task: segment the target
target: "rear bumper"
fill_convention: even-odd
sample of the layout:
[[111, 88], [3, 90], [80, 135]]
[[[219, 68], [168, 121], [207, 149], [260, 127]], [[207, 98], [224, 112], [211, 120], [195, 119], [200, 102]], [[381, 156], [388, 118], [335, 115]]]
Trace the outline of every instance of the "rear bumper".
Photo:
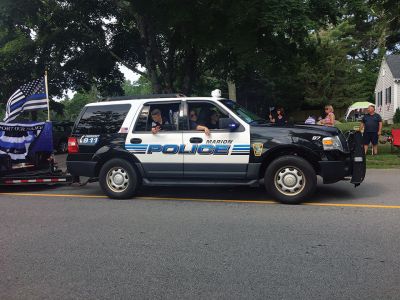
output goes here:
[[96, 166], [97, 162], [89, 161], [68, 161], [66, 162], [67, 170], [71, 175], [75, 176], [92, 177], [96, 177]]

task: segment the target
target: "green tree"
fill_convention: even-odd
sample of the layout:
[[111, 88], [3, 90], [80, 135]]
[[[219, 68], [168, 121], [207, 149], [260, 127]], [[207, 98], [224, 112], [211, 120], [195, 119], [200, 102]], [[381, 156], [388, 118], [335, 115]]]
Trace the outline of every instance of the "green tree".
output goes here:
[[64, 119], [67, 120], [75, 120], [81, 111], [84, 106], [89, 103], [97, 101], [100, 97], [99, 93], [96, 88], [93, 87], [89, 92], [81, 91], [76, 93], [71, 99], [67, 99], [61, 102], [64, 106]]
[[[316, 1], [285, 0], [227, 1], [193, 1], [185, 2], [174, 0], [158, 1], [154, 0], [140, 1], [110, 0], [99, 1], [91, 0], [58, 1], [54, 0], [2, 0], [4, 8], [0, 12], [1, 23], [7, 28], [22, 28], [27, 39], [34, 31], [33, 43], [35, 47], [35, 65], [39, 68], [47, 66], [50, 73], [52, 93], [59, 93], [63, 89], [71, 88], [76, 90], [89, 88], [95, 84], [102, 95], [120, 94], [123, 77], [116, 66], [122, 64], [150, 80], [153, 92], [183, 92], [189, 94], [196, 90], [202, 74], [208, 73], [220, 80], [235, 79], [251, 65], [257, 70], [270, 69], [277, 64], [294, 66], [292, 58], [297, 57], [306, 48], [309, 31], [318, 28], [330, 20], [334, 21], [338, 12], [337, 5], [328, 0]], [[145, 66], [146, 72], [139, 71], [139, 66]]]
[[132, 82], [131, 82], [127, 80], [124, 82], [122, 87], [125, 95], [127, 96], [151, 94], [152, 90], [151, 88], [151, 84], [147, 78], [142, 76], [136, 81]]

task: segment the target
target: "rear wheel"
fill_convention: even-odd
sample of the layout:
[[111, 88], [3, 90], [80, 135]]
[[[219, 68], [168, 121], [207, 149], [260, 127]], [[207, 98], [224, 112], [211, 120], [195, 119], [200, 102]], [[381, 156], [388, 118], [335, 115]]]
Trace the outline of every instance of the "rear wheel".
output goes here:
[[103, 166], [100, 171], [99, 178], [99, 182], [101, 187], [105, 194], [111, 198], [116, 199], [125, 199], [133, 197], [136, 193], [140, 185], [140, 180], [138, 175], [134, 167], [128, 161], [121, 159], [111, 159], [110, 161], [106, 162]]
[[304, 199], [312, 194], [315, 190], [317, 182], [316, 174], [314, 169], [308, 161], [300, 157], [291, 155], [283, 156], [273, 161], [268, 167], [266, 171], [264, 180], [267, 191], [269, 191], [273, 197], [282, 203], [289, 204], [296, 204], [301, 203]]

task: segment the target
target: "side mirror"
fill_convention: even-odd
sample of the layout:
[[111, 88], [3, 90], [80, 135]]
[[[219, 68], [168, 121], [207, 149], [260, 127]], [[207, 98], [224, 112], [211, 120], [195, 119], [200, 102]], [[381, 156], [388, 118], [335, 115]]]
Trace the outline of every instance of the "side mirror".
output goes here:
[[236, 121], [231, 118], [220, 118], [219, 121], [219, 129], [229, 129], [230, 131], [234, 131], [239, 128], [240, 124], [236, 122]]

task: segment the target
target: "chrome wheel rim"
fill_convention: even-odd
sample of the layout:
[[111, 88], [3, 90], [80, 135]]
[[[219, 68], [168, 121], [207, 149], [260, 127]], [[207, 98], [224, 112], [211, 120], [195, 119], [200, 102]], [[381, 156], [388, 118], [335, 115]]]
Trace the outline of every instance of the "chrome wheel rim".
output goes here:
[[129, 182], [129, 178], [128, 174], [125, 169], [124, 169], [120, 167], [115, 167], [111, 169], [110, 169], [107, 174], [107, 184], [108, 188], [114, 192], [119, 193], [123, 192], [124, 191], [128, 188]]
[[276, 188], [283, 194], [289, 196], [295, 196], [299, 194], [304, 190], [306, 182], [305, 176], [303, 172], [299, 169], [291, 166], [287, 166], [280, 169], [276, 172], [274, 180]]

